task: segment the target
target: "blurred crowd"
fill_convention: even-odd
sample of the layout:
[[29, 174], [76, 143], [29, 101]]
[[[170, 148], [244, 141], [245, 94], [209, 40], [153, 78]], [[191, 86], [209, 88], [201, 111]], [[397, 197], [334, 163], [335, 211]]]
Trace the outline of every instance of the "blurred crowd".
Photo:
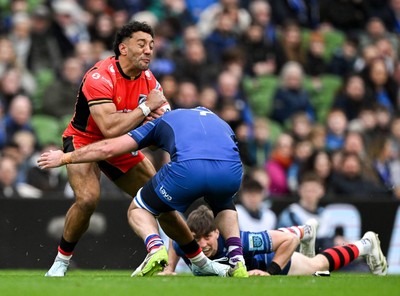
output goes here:
[[[400, 0], [149, 0], [13, 0], [0, 2], [0, 198], [39, 198], [49, 196], [73, 197], [64, 169], [42, 170], [36, 167], [36, 160], [41, 151], [61, 148], [61, 134], [73, 114], [76, 94], [83, 75], [95, 62], [113, 54], [112, 45], [115, 31], [130, 20], [146, 21], [155, 29], [155, 55], [150, 68], [157, 78], [173, 108], [189, 108], [202, 105], [219, 114], [236, 132], [247, 177], [262, 185], [264, 196], [273, 199], [298, 196], [302, 176], [313, 174], [323, 186], [324, 198], [336, 200], [346, 198], [362, 200], [379, 199], [400, 199], [400, 61]], [[118, 198], [124, 194], [104, 178], [102, 196]], [[163, 152], [147, 152], [158, 169], [167, 160]]]

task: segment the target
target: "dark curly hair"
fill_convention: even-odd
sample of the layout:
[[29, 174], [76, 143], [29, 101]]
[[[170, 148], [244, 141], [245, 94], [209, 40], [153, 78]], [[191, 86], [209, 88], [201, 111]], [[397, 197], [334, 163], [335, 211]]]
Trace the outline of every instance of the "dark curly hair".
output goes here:
[[150, 34], [154, 39], [154, 32], [151, 26], [149, 25], [145, 22], [132, 21], [125, 25], [120, 28], [116, 34], [115, 37], [113, 45], [113, 50], [117, 58], [120, 54], [119, 48], [119, 44], [126, 38], [131, 37], [132, 33], [139, 32], [144, 32]]

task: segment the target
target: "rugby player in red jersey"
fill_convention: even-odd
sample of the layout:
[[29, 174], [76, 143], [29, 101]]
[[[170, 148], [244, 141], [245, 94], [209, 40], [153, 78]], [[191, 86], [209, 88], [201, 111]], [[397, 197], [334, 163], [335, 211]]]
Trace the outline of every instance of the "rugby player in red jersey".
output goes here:
[[[138, 126], [143, 122], [159, 117], [163, 114], [166, 102], [161, 86], [149, 69], [149, 64], [153, 55], [154, 41], [154, 34], [152, 28], [145, 23], [133, 21], [124, 26], [115, 34], [114, 47], [115, 56], [109, 57], [96, 63], [84, 76], [77, 96], [74, 114], [68, 126], [63, 134], [63, 148], [65, 152], [69, 152], [96, 141], [124, 134]], [[156, 173], [152, 164], [141, 152], [137, 151], [108, 159], [97, 163], [71, 164], [67, 166], [68, 177], [75, 196], [75, 201], [66, 214], [64, 229], [58, 248], [58, 253], [52, 266], [45, 276], [64, 276], [76, 245], [89, 226], [90, 219], [97, 206], [100, 196], [100, 170], [118, 186], [132, 196]], [[166, 220], [180, 219], [179, 215], [172, 212]]]

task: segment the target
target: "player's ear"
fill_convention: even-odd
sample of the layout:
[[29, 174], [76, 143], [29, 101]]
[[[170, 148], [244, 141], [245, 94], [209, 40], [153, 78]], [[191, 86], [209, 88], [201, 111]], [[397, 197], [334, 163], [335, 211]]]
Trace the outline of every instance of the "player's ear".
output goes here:
[[218, 229], [216, 229], [215, 231], [216, 233], [218, 239], [219, 237], [220, 233]]
[[119, 47], [120, 55], [124, 55], [124, 57], [127, 53], [127, 45], [125, 43], [121, 42], [119, 45]]

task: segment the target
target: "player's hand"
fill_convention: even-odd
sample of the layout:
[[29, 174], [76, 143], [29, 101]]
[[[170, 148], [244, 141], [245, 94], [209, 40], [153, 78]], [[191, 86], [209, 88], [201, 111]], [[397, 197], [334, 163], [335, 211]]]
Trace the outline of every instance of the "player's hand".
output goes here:
[[157, 118], [161, 116], [165, 113], [171, 111], [171, 108], [168, 102], [165, 102], [162, 106], [155, 110], [150, 113], [149, 116], [146, 117], [143, 123], [144, 124]]
[[145, 102], [146, 104], [152, 111], [153, 112], [159, 108], [165, 103], [167, 102], [167, 101], [162, 91], [154, 89], [150, 91]]
[[270, 274], [269, 273], [258, 269], [253, 269], [255, 270], [249, 270], [248, 272], [249, 276], [270, 276]]
[[63, 155], [64, 155], [63, 151], [59, 150], [54, 151], [50, 149], [50, 151], [42, 153], [38, 160], [37, 161], [38, 166], [42, 169], [59, 167], [59, 166], [63, 165], [62, 160]]
[[169, 269], [168, 266], [163, 270], [163, 271], [158, 273], [157, 275], [166, 276], [172, 276], [170, 275], [174, 276], [178, 274], [176, 272]]

